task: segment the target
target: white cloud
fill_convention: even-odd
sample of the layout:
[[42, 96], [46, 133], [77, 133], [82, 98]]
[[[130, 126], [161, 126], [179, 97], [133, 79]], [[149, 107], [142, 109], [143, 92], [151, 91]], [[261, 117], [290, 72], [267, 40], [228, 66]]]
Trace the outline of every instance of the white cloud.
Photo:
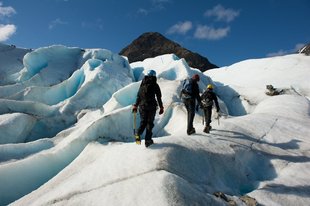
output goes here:
[[138, 10], [138, 14], [147, 15], [149, 14], [149, 11], [145, 9], [141, 8], [139, 9]]
[[216, 17], [216, 20], [219, 21], [231, 22], [232, 21], [238, 16], [240, 12], [229, 8], [227, 9], [222, 6], [223, 5], [218, 4], [218, 5], [213, 8], [214, 9], [208, 10], [204, 13], [204, 16], [211, 17], [213, 16]]
[[0, 24], [0, 42], [8, 40], [16, 31], [16, 26], [11, 24], [6, 25]]
[[229, 27], [215, 29], [215, 28], [204, 25], [198, 25], [195, 32], [194, 37], [198, 39], [216, 40], [220, 39], [228, 35], [229, 30], [230, 32], [230, 27], [228, 26]]
[[169, 34], [175, 34], [175, 33], [179, 34], [183, 34], [183, 35], [187, 33], [188, 31], [192, 29], [193, 25], [192, 27], [192, 22], [190, 21], [186, 21], [184, 22], [180, 22], [170, 27], [167, 32]]
[[301, 43], [299, 43], [295, 45], [293, 49], [286, 50], [282, 49], [278, 50], [280, 51], [268, 53], [266, 56], [269, 57], [281, 56], [294, 53], [298, 52], [302, 47], [306, 45], [307, 44]]
[[54, 20], [49, 24], [48, 28], [50, 29], [54, 29], [56, 26], [60, 25], [62, 25], [69, 24], [67, 22], [63, 21], [59, 18], [58, 18]]
[[14, 8], [9, 6], [10, 7], [3, 7], [3, 3], [1, 1], [0, 3], [0, 18], [7, 17], [8, 17], [16, 13], [15, 9]]

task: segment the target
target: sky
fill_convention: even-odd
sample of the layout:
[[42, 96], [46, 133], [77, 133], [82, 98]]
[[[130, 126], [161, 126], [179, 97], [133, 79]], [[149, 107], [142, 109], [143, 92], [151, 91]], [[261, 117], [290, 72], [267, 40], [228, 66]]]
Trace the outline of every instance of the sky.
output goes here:
[[11, 44], [24, 48], [36, 48], [59, 44], [67, 46], [86, 48], [105, 48], [117, 54], [135, 39], [145, 32], [158, 32], [188, 49], [208, 58], [211, 62], [221, 67], [233, 64], [243, 60], [288, 54], [297, 51], [301, 46], [310, 42], [310, 28], [309, 24], [310, 14], [310, 0], [255, 0], [251, 1], [241, 0], [207, 0], [196, 0], [192, 1], [182, 0], [90, 0], [0, 0], [0, 43]]

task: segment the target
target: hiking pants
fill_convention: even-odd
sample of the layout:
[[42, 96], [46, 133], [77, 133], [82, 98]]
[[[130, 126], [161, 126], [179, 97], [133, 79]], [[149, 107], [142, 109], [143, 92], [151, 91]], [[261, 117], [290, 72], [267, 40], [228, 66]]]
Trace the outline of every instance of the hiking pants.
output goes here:
[[203, 109], [204, 111], [204, 116], [206, 124], [207, 125], [209, 126], [211, 122], [212, 110], [212, 106], [208, 107], [207, 107]]
[[142, 134], [146, 128], [145, 140], [151, 140], [152, 136], [152, 130], [154, 126], [154, 123], [153, 123], [155, 116], [156, 112], [156, 108], [154, 109], [145, 109], [140, 107], [139, 109], [140, 117], [140, 126], [138, 130], [138, 135], [142, 135]]
[[187, 99], [183, 99], [183, 104], [184, 102], [187, 112], [187, 132], [191, 131], [194, 127], [193, 126], [193, 122], [195, 114], [195, 99], [191, 98]]

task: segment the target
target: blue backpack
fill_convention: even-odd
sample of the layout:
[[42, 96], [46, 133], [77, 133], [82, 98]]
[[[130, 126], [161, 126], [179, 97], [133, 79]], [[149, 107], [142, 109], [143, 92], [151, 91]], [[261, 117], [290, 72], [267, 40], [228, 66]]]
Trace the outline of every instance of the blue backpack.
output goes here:
[[192, 96], [193, 91], [192, 90], [192, 80], [188, 78], [189, 79], [186, 79], [183, 81], [181, 93], [182, 98], [187, 99], [191, 98]]

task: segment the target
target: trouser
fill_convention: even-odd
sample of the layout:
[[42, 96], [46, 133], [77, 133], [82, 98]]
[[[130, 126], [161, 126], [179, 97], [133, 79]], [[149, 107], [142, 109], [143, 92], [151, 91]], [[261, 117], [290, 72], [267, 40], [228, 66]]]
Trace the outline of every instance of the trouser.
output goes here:
[[206, 126], [209, 126], [211, 122], [212, 110], [212, 106], [204, 108], [203, 112], [204, 110], [204, 116], [206, 124]]
[[188, 132], [192, 130], [194, 128], [193, 126], [193, 122], [195, 114], [195, 99], [189, 98], [191, 99], [183, 99], [183, 101], [185, 105], [187, 112], [187, 130]]
[[146, 128], [145, 140], [151, 140], [152, 136], [152, 130], [154, 126], [154, 123], [153, 123], [155, 116], [156, 112], [156, 108], [154, 109], [145, 109], [140, 107], [139, 109], [140, 117], [140, 126], [138, 130], [138, 135], [141, 135], [144, 131]]

